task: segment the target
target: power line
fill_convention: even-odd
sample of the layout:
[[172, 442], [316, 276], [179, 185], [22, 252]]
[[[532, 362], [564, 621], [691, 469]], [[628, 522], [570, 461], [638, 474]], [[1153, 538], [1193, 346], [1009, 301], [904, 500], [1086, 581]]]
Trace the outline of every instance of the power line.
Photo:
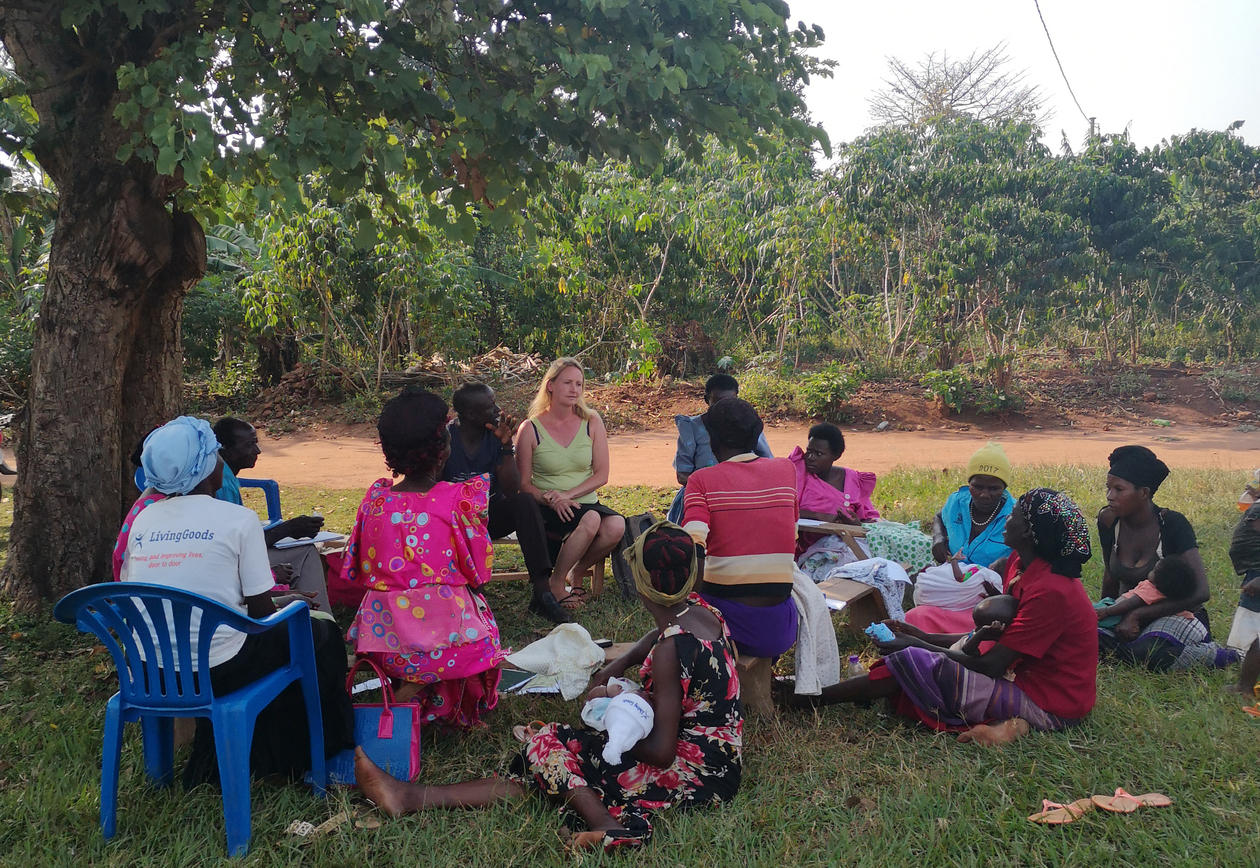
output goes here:
[[1040, 9], [1039, 0], [1034, 0], [1034, 4], [1048, 41], [1051, 50], [1064, 82], [1078, 110], [1090, 126], [1091, 134], [1093, 133], [1095, 119], [1085, 113], [1078, 100], [1067, 77], [1060, 59], [1056, 50], [1047, 25]]

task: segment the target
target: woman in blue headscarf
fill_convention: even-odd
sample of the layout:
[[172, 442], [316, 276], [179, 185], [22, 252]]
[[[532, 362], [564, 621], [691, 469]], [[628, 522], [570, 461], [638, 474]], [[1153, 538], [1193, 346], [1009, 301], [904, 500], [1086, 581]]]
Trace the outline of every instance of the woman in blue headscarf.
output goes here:
[[[207, 421], [184, 415], [151, 432], [144, 442], [141, 461], [148, 485], [165, 498], [148, 504], [131, 519], [120, 570], [120, 579], [168, 586], [202, 595], [254, 618], [263, 618], [277, 611], [270, 592], [274, 585], [258, 515], [248, 508], [214, 499], [223, 477], [219, 445]], [[277, 774], [298, 777], [309, 767], [309, 736], [300, 686], [287, 687], [258, 717], [251, 749], [251, 769], [258, 775]], [[289, 634], [285, 626], [250, 636], [224, 627], [217, 630], [209, 645], [210, 680], [216, 695], [225, 695], [288, 663]], [[335, 623], [317, 618], [312, 623], [327, 755], [353, 747], [353, 713], [344, 687], [347, 669], [346, 650]], [[210, 721], [198, 718], [193, 750], [183, 776], [185, 785], [192, 786], [218, 777]]]

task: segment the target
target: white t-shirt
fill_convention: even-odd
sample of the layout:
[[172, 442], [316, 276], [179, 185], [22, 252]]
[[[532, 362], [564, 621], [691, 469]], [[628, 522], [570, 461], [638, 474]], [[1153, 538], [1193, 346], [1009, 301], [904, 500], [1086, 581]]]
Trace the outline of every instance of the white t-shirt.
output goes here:
[[[247, 614], [245, 598], [269, 591], [274, 584], [266, 550], [264, 536], [255, 511], [202, 494], [166, 498], [145, 508], [133, 521], [121, 570], [121, 579], [167, 586], [199, 594]], [[246, 634], [220, 626], [210, 644], [210, 666], [216, 666], [234, 657], [244, 642]], [[196, 649], [199, 619], [195, 614], [191, 623], [191, 641]]]

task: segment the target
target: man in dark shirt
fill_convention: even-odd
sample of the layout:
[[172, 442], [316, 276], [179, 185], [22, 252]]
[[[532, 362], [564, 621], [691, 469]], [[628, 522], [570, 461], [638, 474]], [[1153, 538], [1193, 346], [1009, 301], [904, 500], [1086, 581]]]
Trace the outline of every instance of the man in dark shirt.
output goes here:
[[484, 384], [471, 381], [458, 387], [451, 398], [458, 419], [450, 424], [450, 453], [441, 476], [444, 481], [457, 482], [488, 473], [491, 482], [488, 523], [489, 536], [493, 539], [501, 538], [515, 531], [533, 588], [530, 611], [555, 623], [569, 622], [571, 618], [549, 589], [552, 564], [539, 505], [532, 496], [520, 490], [520, 477], [515, 458], [515, 449], [512, 439], [516, 426], [515, 420], [498, 406], [493, 389]]

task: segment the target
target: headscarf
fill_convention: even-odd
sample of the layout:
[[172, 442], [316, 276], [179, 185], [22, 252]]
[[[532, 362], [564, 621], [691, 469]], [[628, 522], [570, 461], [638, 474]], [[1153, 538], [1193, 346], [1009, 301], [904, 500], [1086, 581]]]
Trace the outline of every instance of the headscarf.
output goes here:
[[190, 416], [180, 416], [155, 430], [146, 437], [143, 446], [141, 462], [147, 484], [163, 494], [186, 494], [212, 473], [217, 465], [219, 444], [209, 423], [202, 419]]
[[984, 475], [993, 476], [1009, 486], [1012, 475], [1012, 469], [1009, 460], [1000, 444], [994, 441], [990, 441], [970, 457], [967, 467], [967, 481], [977, 475]]
[[1156, 457], [1155, 453], [1147, 447], [1136, 445], [1118, 447], [1108, 456], [1109, 466], [1109, 474], [1126, 480], [1138, 487], [1147, 487], [1153, 495], [1170, 473], [1168, 466]]
[[639, 593], [651, 602], [667, 607], [675, 605], [687, 598], [695, 583], [698, 567], [696, 547], [689, 534], [673, 522], [664, 520], [654, 524], [644, 531], [624, 553]]
[[1035, 488], [1018, 499], [1017, 506], [1029, 527], [1035, 553], [1050, 563], [1052, 571], [1062, 576], [1080, 578], [1082, 565], [1092, 557], [1088, 526], [1082, 513], [1073, 501], [1064, 493], [1046, 488]]

